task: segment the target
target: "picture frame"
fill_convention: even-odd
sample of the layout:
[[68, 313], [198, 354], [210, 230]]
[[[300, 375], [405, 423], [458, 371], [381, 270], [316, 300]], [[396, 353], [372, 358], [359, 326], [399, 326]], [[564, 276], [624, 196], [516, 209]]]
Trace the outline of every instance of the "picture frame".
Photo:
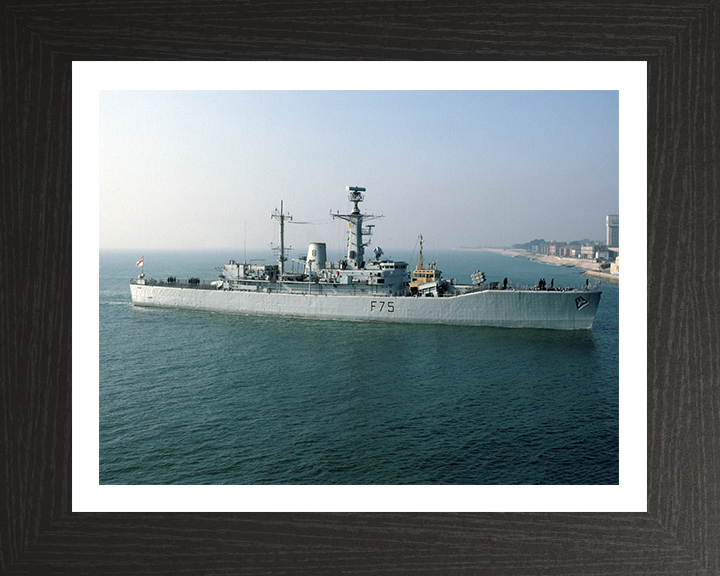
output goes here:
[[[34, 6], [10, 1], [0, 10], [1, 160], [3, 198], [2, 239], [0, 402], [3, 436], [0, 481], [0, 571], [21, 574], [235, 573], [250, 574], [297, 573], [321, 574], [389, 572], [527, 574], [705, 574], [720, 569], [720, 520], [716, 488], [720, 454], [717, 307], [713, 296], [719, 261], [713, 242], [718, 231], [718, 159], [715, 73], [718, 27], [717, 4], [579, 4], [435, 6], [428, 3], [362, 5], [335, 3], [168, 5], [153, 0], [136, 8], [114, 4]], [[397, 60], [640, 60], [648, 62], [648, 396], [648, 513], [72, 513], [72, 307], [82, 288], [71, 281], [72, 149], [72, 60], [164, 60], [284, 60], [288, 59]]]

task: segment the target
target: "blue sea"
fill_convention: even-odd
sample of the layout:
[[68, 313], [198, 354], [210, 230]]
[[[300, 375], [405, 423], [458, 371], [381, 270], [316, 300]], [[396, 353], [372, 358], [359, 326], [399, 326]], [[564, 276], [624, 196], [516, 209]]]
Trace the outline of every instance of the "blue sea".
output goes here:
[[[618, 399], [619, 395], [619, 286], [605, 283], [595, 325], [590, 331], [567, 331], [383, 324], [236, 315], [189, 311], [132, 307], [128, 281], [139, 272], [135, 265], [141, 253], [100, 252], [99, 304], [100, 324], [100, 484], [376, 484], [380, 485], [435, 484], [479, 485], [534, 484], [598, 485], [619, 483]], [[507, 279], [511, 285], [535, 284], [540, 277], [557, 285], [586, 283], [578, 269], [552, 266], [488, 252], [450, 251], [436, 255], [442, 274], [468, 284], [473, 270], [484, 270], [489, 282]], [[231, 257], [242, 262], [244, 254], [219, 252], [145, 252], [145, 275], [162, 279], [174, 274], [180, 280], [193, 276], [210, 281]], [[388, 254], [415, 264], [416, 254]]]

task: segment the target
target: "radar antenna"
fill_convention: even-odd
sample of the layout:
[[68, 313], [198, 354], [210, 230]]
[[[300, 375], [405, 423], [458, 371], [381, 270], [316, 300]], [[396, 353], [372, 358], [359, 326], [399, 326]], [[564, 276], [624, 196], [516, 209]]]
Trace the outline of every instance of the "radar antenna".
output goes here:
[[350, 192], [348, 196], [349, 201], [354, 203], [353, 214], [359, 214], [360, 212], [358, 207], [358, 203], [364, 200], [364, 195], [360, 193], [366, 191], [366, 188], [362, 187], [352, 186], [347, 186], [347, 190]]

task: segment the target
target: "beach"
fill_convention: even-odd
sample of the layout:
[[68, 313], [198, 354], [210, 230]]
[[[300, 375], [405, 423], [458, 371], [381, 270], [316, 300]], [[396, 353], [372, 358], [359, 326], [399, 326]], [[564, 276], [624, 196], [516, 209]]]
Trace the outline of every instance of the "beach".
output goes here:
[[570, 258], [531, 252], [522, 249], [502, 248], [489, 248], [467, 249], [463, 248], [459, 250], [473, 250], [493, 252], [499, 254], [511, 257], [518, 257], [543, 263], [556, 266], [563, 266], [583, 269], [582, 275], [588, 277], [602, 281], [619, 285], [619, 275], [613, 274], [600, 270], [598, 263], [593, 260], [574, 258]]

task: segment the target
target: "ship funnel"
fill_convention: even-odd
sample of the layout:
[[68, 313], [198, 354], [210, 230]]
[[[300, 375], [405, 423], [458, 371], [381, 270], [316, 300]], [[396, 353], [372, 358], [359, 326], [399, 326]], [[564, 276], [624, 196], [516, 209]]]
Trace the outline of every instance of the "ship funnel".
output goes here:
[[309, 271], [318, 273], [326, 267], [326, 243], [313, 242], [309, 244], [307, 256], [307, 264]]

